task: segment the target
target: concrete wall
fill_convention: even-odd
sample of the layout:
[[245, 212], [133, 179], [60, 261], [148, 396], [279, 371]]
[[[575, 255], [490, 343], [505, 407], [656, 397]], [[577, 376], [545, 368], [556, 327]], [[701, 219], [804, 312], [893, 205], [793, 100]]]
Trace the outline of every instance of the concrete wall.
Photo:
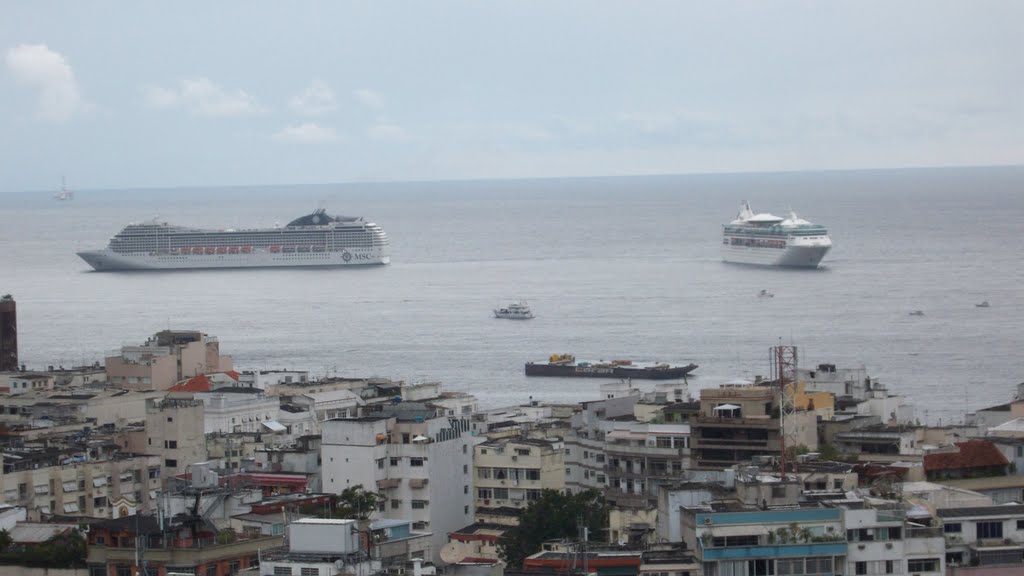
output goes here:
[[89, 572], [87, 568], [67, 569], [30, 568], [30, 567], [7, 565], [0, 565], [0, 572], [5, 576], [89, 576]]

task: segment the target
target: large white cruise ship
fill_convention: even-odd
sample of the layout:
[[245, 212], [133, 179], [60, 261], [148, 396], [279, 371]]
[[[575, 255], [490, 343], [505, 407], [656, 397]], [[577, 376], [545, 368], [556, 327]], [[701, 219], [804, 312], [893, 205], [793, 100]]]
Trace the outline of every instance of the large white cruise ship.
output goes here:
[[737, 218], [723, 227], [722, 256], [726, 262], [779, 266], [816, 268], [832, 246], [831, 239], [826, 228], [797, 217], [791, 210], [788, 218], [783, 218], [767, 213], [755, 214], [745, 200], [741, 205]]
[[294, 220], [286, 226], [267, 229], [228, 230], [206, 230], [182, 227], [156, 221], [129, 225], [112, 238], [105, 249], [79, 252], [79, 256], [97, 271], [261, 267], [337, 266], [386, 264], [390, 261], [387, 236], [378, 225], [358, 217], [330, 216], [321, 209]]

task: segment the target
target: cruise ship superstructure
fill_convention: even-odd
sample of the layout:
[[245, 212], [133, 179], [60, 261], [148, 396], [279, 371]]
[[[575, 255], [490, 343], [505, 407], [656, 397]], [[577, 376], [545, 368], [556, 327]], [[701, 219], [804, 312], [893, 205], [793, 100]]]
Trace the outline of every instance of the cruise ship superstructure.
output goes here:
[[722, 254], [723, 260], [735, 263], [816, 268], [833, 245], [827, 228], [799, 218], [792, 210], [786, 219], [767, 213], [755, 214], [751, 209], [749, 203], [744, 201], [741, 205], [737, 218], [723, 227]]
[[286, 226], [265, 229], [225, 230], [208, 230], [183, 227], [156, 221], [129, 225], [112, 238], [105, 249], [79, 252], [79, 256], [97, 271], [264, 267], [339, 266], [386, 264], [390, 262], [388, 237], [379, 226], [360, 217], [330, 216], [321, 208], [310, 214], [296, 219]]

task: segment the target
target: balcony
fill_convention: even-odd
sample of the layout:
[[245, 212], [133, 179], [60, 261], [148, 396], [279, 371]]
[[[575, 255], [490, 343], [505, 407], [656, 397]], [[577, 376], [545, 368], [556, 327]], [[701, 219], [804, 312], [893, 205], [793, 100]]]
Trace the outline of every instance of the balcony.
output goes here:
[[[698, 416], [693, 419], [691, 423], [691, 431], [700, 428], [757, 428], [777, 430], [779, 426], [778, 419], [771, 418], [766, 416], [762, 417], [742, 417], [734, 418], [726, 417]], [[695, 432], [692, 436], [698, 436]]]
[[[251, 556], [263, 551], [284, 546], [284, 536], [272, 536], [249, 539], [240, 539], [229, 544], [218, 544], [213, 541], [198, 541], [193, 547], [173, 548], [164, 548], [160, 547], [148, 548], [144, 551], [144, 557], [147, 562], [184, 566], [200, 565], [219, 560]], [[137, 552], [134, 547], [112, 547], [89, 545], [86, 562], [100, 564], [119, 563], [132, 564], [135, 560]]]
[[820, 557], [843, 556], [847, 555], [847, 542], [832, 542], [738, 547], [718, 548], [705, 548], [699, 540], [698, 545], [702, 552], [700, 556], [702, 561], [760, 559], [791, 557]]

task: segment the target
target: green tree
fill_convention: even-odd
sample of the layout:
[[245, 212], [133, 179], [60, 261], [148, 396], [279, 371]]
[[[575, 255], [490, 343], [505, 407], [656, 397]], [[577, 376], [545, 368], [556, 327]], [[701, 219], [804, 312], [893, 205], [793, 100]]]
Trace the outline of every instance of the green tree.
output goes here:
[[607, 526], [607, 506], [602, 493], [592, 489], [575, 494], [566, 494], [558, 491], [546, 489], [542, 491], [540, 498], [534, 501], [520, 513], [518, 526], [512, 527], [499, 539], [498, 545], [500, 558], [510, 567], [521, 568], [525, 558], [541, 550], [544, 541], [561, 538], [578, 538], [580, 531], [578, 520], [582, 519], [583, 526], [588, 528], [590, 540], [604, 541], [604, 531]]
[[377, 492], [365, 490], [362, 485], [359, 484], [354, 486], [344, 489], [339, 498], [336, 510], [341, 518], [355, 519], [360, 520], [367, 520], [378, 509], [378, 505], [385, 500], [385, 496]]
[[5, 528], [0, 531], [0, 552], [6, 551], [8, 547], [12, 544], [13, 540], [9, 533]]

